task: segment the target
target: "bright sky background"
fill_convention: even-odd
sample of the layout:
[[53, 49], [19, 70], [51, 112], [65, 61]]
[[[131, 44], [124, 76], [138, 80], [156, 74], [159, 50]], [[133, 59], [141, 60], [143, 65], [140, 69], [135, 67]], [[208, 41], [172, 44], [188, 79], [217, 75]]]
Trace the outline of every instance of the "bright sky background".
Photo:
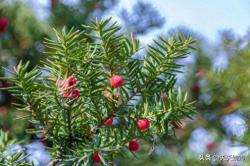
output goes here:
[[[219, 30], [226, 29], [231, 29], [235, 32], [240, 35], [244, 35], [250, 26], [250, 0], [140, 0], [143, 1], [150, 2], [166, 19], [165, 26], [161, 29], [153, 32], [145, 37], [146, 43], [159, 34], [167, 32], [167, 30], [179, 25], [183, 25], [188, 27], [204, 35], [213, 42], [216, 38]], [[137, 0], [119, 0], [122, 2], [117, 6], [108, 14], [114, 17], [121, 8], [131, 8], [136, 1]], [[48, 6], [49, 0], [39, 0], [35, 2], [37, 2], [44, 6]], [[63, 0], [69, 3], [72, 3], [78, 0]]]
[[[142, 0], [144, 1], [151, 2], [154, 7], [158, 9], [162, 16], [166, 17], [166, 23], [162, 30], [167, 30], [173, 27], [180, 25], [184, 25], [194, 30], [203, 34], [211, 40], [215, 40], [217, 36], [219, 30], [224, 29], [231, 29], [240, 35], [244, 35], [250, 26], [250, 0], [150, 0]], [[121, 0], [123, 7], [131, 6], [136, 0]]]

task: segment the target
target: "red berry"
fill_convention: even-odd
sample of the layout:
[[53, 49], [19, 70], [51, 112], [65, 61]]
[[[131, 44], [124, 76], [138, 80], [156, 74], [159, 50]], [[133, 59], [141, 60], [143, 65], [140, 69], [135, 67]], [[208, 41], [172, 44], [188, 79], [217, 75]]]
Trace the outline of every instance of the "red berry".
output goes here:
[[109, 118], [105, 120], [104, 123], [105, 126], [112, 126], [113, 120], [112, 118]]
[[69, 88], [73, 86], [77, 83], [77, 79], [72, 75], [68, 77], [66, 81], [66, 88]]
[[215, 149], [217, 145], [215, 144], [217, 143], [211, 142], [206, 145], [208, 151], [211, 151]]
[[63, 88], [67, 89], [72, 88], [75, 84], [76, 86], [77, 80], [74, 76], [70, 75], [72, 76], [70, 76], [65, 80], [66, 79], [61, 79], [57, 81], [57, 87], [59, 88]]
[[0, 17], [0, 32], [4, 32], [7, 28], [9, 23], [9, 20], [5, 17]]
[[181, 129], [182, 128], [181, 124], [175, 121], [172, 121], [171, 124], [175, 129]]
[[140, 146], [139, 142], [137, 141], [130, 141], [128, 147], [130, 151], [134, 151], [134, 152], [138, 150], [139, 150]]
[[61, 79], [57, 81], [57, 87], [59, 88], [63, 88], [62, 96], [65, 98], [71, 98], [72, 100], [76, 100], [80, 97], [80, 93], [79, 91], [75, 86], [77, 82], [77, 79], [72, 75], [70, 76], [65, 80], [66, 79]]
[[40, 139], [40, 141], [45, 147], [47, 144], [47, 139], [44, 137]]
[[78, 89], [73, 89], [72, 92], [71, 92], [69, 97], [74, 100], [76, 100], [80, 97], [80, 93]]
[[141, 118], [143, 119], [139, 119], [137, 122], [137, 126], [140, 130], [144, 130], [148, 128], [149, 128], [150, 124], [149, 120], [146, 118]]
[[195, 83], [192, 87], [191, 89], [194, 94], [199, 94], [201, 89], [200, 90], [200, 85], [199, 87], [198, 83]]
[[97, 164], [98, 163], [102, 162], [101, 161], [101, 159], [99, 153], [94, 153], [92, 156], [92, 161]]
[[110, 81], [112, 87], [117, 88], [122, 86], [124, 82], [122, 77], [118, 75], [113, 75]]
[[62, 97], [67, 98], [71, 95], [70, 94], [69, 90], [64, 90], [62, 94]]
[[65, 98], [71, 98], [72, 100], [76, 100], [80, 97], [80, 93], [78, 89], [74, 88], [73, 90], [71, 89], [67, 89], [63, 91], [62, 96]]
[[57, 86], [58, 88], [62, 88], [65, 82], [63, 79], [61, 79], [57, 81]]

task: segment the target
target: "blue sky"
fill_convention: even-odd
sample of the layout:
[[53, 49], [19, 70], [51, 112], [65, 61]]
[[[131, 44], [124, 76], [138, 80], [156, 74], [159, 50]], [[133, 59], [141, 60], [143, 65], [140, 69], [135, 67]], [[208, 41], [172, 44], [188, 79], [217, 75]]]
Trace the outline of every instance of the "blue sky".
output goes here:
[[[179, 25], [183, 25], [188, 27], [204, 35], [213, 42], [216, 38], [219, 30], [226, 29], [231, 29], [235, 32], [240, 35], [244, 35], [250, 26], [250, 0], [150, 0], [138, 0], [141, 1], [150, 2], [166, 19], [165, 26], [161, 29], [153, 32], [145, 37], [144, 38], [147, 42], [153, 38], [157, 35], [165, 32], [170, 29]], [[115, 8], [108, 14], [113, 16], [117, 15], [117, 11], [122, 8], [131, 8], [136, 1], [137, 0], [119, 0], [121, 1], [120, 5]], [[35, 2], [37, 2], [43, 6], [48, 6], [49, 0], [39, 0]], [[62, 0], [69, 3], [73, 3], [78, 0]]]
[[[219, 30], [224, 29], [231, 29], [240, 35], [244, 35], [244, 34], [250, 26], [250, 0], [150, 0], [143, 0], [141, 1], [151, 2], [153, 6], [159, 10], [162, 16], [166, 17], [166, 23], [164, 27], [161, 31], [163, 31], [179, 25], [184, 25], [194, 30], [203, 34], [211, 40], [215, 40], [217, 36]], [[121, 6], [128, 7], [136, 1], [133, 0], [121, 0]]]

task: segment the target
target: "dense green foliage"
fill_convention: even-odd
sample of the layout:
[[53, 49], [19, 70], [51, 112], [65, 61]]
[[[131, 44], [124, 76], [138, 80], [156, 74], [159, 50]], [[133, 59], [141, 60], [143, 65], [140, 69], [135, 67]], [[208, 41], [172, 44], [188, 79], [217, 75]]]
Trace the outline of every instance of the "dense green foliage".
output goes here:
[[[62, 0], [27, 1], [25, 0], [0, 0], [0, 76], [10, 76], [2, 67], [11, 68], [17, 64], [21, 59], [23, 63], [30, 62], [28, 69], [28, 71], [32, 69], [45, 58], [42, 53], [45, 49], [42, 43], [44, 38], [50, 38], [54, 35], [51, 26], [60, 31], [64, 26], [68, 29], [72, 27], [79, 28], [93, 18], [102, 18], [109, 12], [116, 9], [118, 16], [121, 11], [117, 10], [120, 0], [93, 0], [89, 1], [81, 0], [77, 0], [72, 3]], [[15, 100], [7, 90], [0, 90], [0, 128], [4, 130], [11, 130], [10, 135], [14, 136], [18, 139], [29, 141], [31, 137], [37, 138], [35, 135], [29, 135], [24, 133], [25, 128], [31, 124], [23, 121], [18, 124], [15, 123], [15, 117], [24, 116], [23, 112], [12, 110], [11, 100]], [[150, 10], [143, 10], [143, 13], [138, 13], [134, 12], [133, 15], [145, 15], [148, 21], [150, 22], [159, 16], [158, 11], [150, 7]], [[143, 24], [140, 29], [150, 30], [152, 26], [156, 29], [158, 25], [163, 25], [163, 20], [160, 24], [155, 25]], [[5, 87], [10, 85], [5, 81], [0, 81], [0, 87]], [[137, 27], [129, 28], [125, 26], [125, 30], [137, 32]], [[7, 21], [7, 25], [2, 24], [2, 20]], [[142, 5], [146, 8], [152, 4], [147, 4]], [[137, 10], [138, 5], [137, 4], [133, 10]], [[124, 22], [129, 23], [129, 20], [124, 20]], [[124, 19], [119, 16], [119, 18]]]
[[[113, 161], [120, 152], [128, 151], [127, 147], [128, 141], [144, 139], [153, 145], [172, 130], [170, 126], [172, 121], [179, 121], [184, 118], [190, 118], [194, 112], [193, 103], [187, 102], [187, 95], [182, 94], [179, 90], [175, 90], [176, 74], [181, 66], [177, 62], [188, 55], [194, 41], [189, 37], [184, 38], [180, 33], [178, 38], [171, 37], [167, 39], [161, 38], [155, 41], [154, 46], [150, 45], [145, 49], [140, 48], [139, 41], [130, 39], [119, 33], [120, 27], [108, 20], [92, 22], [88, 25], [84, 25], [84, 31], [71, 29], [68, 33], [65, 29], [60, 32], [55, 31], [56, 39], [46, 39], [44, 43], [47, 49], [45, 53], [47, 57], [42, 66], [38, 66], [31, 71], [27, 71], [29, 63], [24, 64], [20, 62], [13, 72], [15, 78], [1, 78], [15, 83], [9, 90], [18, 100], [16, 106], [19, 110], [28, 111], [29, 115], [24, 117], [39, 127], [35, 130], [27, 130], [31, 132], [41, 133], [54, 144], [50, 149], [52, 156], [63, 164], [68, 162], [88, 164], [92, 163], [91, 156], [98, 152], [104, 165]], [[77, 83], [66, 90], [78, 90], [77, 96], [71, 97], [65, 97], [65, 86], [60, 83], [70, 77], [77, 79]], [[113, 75], [120, 75], [124, 80], [124, 84], [118, 88], [111, 87], [110, 80]], [[136, 126], [136, 121], [142, 118], [147, 118], [150, 122], [149, 129], [141, 131]], [[106, 118], [114, 118], [118, 123], [107, 127], [103, 123]]]

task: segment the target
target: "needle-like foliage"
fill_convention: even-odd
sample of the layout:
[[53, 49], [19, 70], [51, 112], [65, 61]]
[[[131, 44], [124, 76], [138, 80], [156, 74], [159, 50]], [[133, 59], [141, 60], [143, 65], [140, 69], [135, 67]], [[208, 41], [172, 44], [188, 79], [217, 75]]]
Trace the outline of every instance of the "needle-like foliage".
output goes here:
[[16, 140], [12, 139], [10, 139], [8, 133], [6, 133], [1, 130], [0, 131], [0, 166], [14, 166], [12, 165], [19, 166], [31, 166], [34, 164], [29, 164], [27, 161], [27, 159], [28, 155], [25, 155], [25, 150], [21, 148], [22, 149], [15, 148], [15, 146], [18, 146], [18, 142]]
[[[30, 112], [29, 116], [24, 116], [38, 127], [33, 132], [43, 133], [54, 145], [50, 148], [53, 159], [57, 159], [62, 164], [69, 163], [76, 165], [93, 163], [93, 154], [99, 153], [100, 161], [105, 165], [113, 161], [120, 152], [128, 151], [127, 145], [129, 141], [143, 139], [154, 144], [158, 138], [168, 133], [172, 121], [179, 121], [186, 117], [190, 118], [194, 112], [192, 103], [187, 102], [187, 95], [175, 90], [176, 74], [181, 66], [177, 62], [188, 55], [194, 41], [189, 37], [183, 37], [180, 33], [178, 38], [172, 37], [155, 39], [154, 44], [141, 49], [138, 39], [128, 38], [119, 32], [120, 28], [116, 23], [112, 23], [110, 19], [102, 21], [96, 21], [83, 26], [84, 30], [76, 30], [72, 29], [68, 32], [64, 29], [60, 32], [55, 31], [55, 40], [48, 39], [44, 40], [46, 59], [41, 67], [36, 67], [31, 71], [27, 71], [28, 65], [20, 62], [13, 72], [15, 78], [1, 78], [12, 81], [14, 85], [9, 88], [13, 95], [20, 100], [15, 104], [18, 109]], [[146, 119], [151, 123], [147, 130], [140, 130], [137, 125], [138, 120], [142, 118]], [[112, 86], [112, 76], [118, 77], [121, 84]], [[105, 126], [105, 119], [112, 118], [112, 124]], [[66, 84], [70, 77], [72, 85]]]

